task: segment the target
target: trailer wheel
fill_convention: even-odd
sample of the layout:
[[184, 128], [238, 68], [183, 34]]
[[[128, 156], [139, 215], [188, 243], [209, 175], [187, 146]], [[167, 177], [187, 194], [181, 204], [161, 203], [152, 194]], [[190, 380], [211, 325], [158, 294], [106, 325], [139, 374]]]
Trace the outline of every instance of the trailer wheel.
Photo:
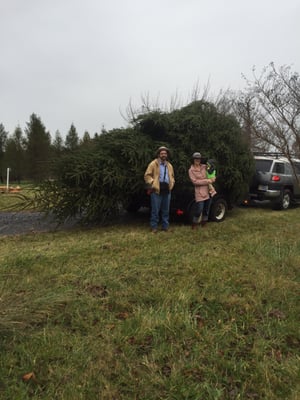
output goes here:
[[222, 222], [225, 218], [227, 213], [228, 207], [226, 200], [223, 198], [219, 198], [212, 202], [210, 213], [210, 220], [217, 222]]

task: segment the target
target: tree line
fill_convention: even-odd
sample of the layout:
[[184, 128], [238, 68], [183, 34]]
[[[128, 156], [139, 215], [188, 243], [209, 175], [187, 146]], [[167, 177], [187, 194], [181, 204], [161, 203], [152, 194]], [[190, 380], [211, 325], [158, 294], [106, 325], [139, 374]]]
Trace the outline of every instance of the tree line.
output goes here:
[[75, 127], [72, 123], [64, 141], [59, 131], [55, 132], [54, 140], [46, 129], [40, 117], [33, 113], [26, 124], [24, 131], [18, 125], [12, 134], [6, 131], [5, 126], [0, 122], [0, 179], [3, 184], [8, 168], [10, 169], [10, 179], [19, 183], [24, 180], [29, 180], [39, 182], [51, 176], [52, 164], [60, 157], [69, 152], [72, 152], [79, 148], [88, 146], [92, 139], [87, 131], [81, 139]]

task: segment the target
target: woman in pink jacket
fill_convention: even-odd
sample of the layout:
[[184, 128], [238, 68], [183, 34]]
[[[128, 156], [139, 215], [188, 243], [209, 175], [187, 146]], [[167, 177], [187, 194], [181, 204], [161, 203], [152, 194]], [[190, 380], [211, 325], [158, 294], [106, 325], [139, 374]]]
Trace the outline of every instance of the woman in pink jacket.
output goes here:
[[199, 152], [195, 152], [192, 156], [193, 162], [189, 170], [189, 177], [194, 186], [195, 192], [195, 198], [196, 204], [195, 213], [193, 217], [192, 225], [192, 229], [194, 229], [198, 226], [200, 217], [201, 215], [201, 225], [203, 226], [207, 223], [208, 219], [211, 202], [211, 198], [209, 192], [209, 187], [208, 185], [215, 182], [215, 178], [208, 179], [206, 176], [207, 168], [206, 164], [201, 164], [201, 155]]

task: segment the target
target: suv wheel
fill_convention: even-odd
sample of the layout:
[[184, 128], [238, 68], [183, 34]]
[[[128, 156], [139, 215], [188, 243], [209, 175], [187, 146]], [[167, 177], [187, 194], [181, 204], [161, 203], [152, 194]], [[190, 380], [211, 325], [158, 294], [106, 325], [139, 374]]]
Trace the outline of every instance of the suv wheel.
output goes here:
[[286, 210], [290, 207], [292, 198], [291, 191], [287, 189], [283, 190], [280, 197], [280, 201], [274, 205], [274, 209], [282, 210]]

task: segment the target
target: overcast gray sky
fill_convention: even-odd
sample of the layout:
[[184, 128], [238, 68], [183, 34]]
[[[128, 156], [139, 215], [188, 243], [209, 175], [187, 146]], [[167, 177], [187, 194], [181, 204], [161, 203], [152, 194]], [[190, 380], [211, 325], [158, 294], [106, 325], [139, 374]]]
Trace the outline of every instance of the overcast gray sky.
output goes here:
[[242, 74], [250, 78], [253, 65], [259, 71], [273, 61], [276, 66], [291, 65], [294, 71], [300, 72], [300, 0], [290, 0], [126, 0], [0, 0], [0, 121], [9, 133], [13, 132], [18, 124], [23, 130], [32, 113], [37, 114], [53, 136], [58, 129], [64, 138], [73, 122], [81, 137], [86, 129], [92, 135], [101, 130], [102, 124], [107, 129], [117, 128], [128, 125], [120, 113], [125, 113], [130, 100], [135, 107], [141, 106], [141, 96], [148, 95], [155, 102], [158, 98], [162, 105], [170, 102], [171, 97], [177, 92], [184, 102], [188, 98], [196, 84], [204, 88], [209, 80], [212, 93], [228, 89], [237, 90], [246, 87]]

